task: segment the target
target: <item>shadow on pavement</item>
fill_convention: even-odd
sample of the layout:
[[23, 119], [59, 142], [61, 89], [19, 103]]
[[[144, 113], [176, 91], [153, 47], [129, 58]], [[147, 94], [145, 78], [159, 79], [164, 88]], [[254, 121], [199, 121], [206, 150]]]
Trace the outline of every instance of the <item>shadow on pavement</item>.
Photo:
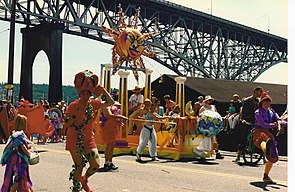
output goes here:
[[119, 172], [119, 170], [113, 170], [107, 169], [104, 167], [99, 168], [96, 172]]
[[269, 188], [278, 190], [282, 188], [281, 187], [287, 188], [287, 186], [282, 184], [276, 183], [268, 184], [264, 182], [260, 181], [256, 182], [250, 182], [250, 184], [256, 187], [263, 189], [263, 191], [269, 191], [271, 190], [267, 188]]
[[175, 162], [185, 163], [192, 162], [194, 164], [200, 164], [213, 165], [220, 164], [217, 162], [215, 162], [215, 159], [210, 159], [206, 158], [208, 159], [203, 158], [205, 159], [201, 158], [199, 159], [193, 158], [189, 159], [185, 159], [175, 160], [172, 159], [159, 162], [162, 163], [177, 163]]
[[259, 167], [260, 165], [259, 164], [255, 164], [242, 162], [236, 162], [237, 165], [242, 166], [246, 166], [255, 167]]
[[36, 152], [40, 153], [44, 152], [48, 152], [48, 150], [33, 150]]

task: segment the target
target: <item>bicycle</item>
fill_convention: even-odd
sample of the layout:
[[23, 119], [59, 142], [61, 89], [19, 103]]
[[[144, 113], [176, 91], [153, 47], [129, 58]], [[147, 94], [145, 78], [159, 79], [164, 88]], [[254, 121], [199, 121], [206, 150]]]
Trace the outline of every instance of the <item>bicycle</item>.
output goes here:
[[253, 128], [248, 135], [247, 138], [247, 143], [245, 149], [243, 151], [243, 159], [246, 164], [251, 165], [257, 165], [259, 162], [263, 157], [263, 151], [255, 146], [253, 142], [253, 134], [252, 136]]

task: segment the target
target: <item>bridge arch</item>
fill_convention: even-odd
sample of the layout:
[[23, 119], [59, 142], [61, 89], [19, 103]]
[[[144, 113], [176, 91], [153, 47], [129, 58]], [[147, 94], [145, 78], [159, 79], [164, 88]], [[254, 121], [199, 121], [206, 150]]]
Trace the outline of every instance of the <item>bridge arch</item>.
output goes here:
[[43, 50], [47, 56], [49, 61], [50, 70], [49, 71], [49, 87], [48, 98], [49, 102], [56, 102], [61, 101], [62, 97], [62, 35], [63, 25], [57, 24], [50, 24], [44, 23], [40, 25], [33, 28], [22, 28], [21, 32], [23, 36], [21, 65], [20, 96], [24, 96], [28, 100], [32, 102], [33, 101], [32, 90], [32, 85], [33, 65], [35, 58], [39, 51]]
[[[49, 58], [45, 51], [44, 50], [40, 50], [36, 55], [34, 59], [33, 65], [32, 82], [37, 86], [39, 91], [42, 90], [42, 92], [37, 92], [33, 90], [33, 102], [36, 103], [40, 100], [48, 99], [48, 86], [47, 86], [49, 83], [49, 71], [50, 69]], [[40, 76], [43, 79], [42, 82], [38, 81], [39, 78], [40, 80]], [[44, 79], [45, 81], [45, 82], [43, 81]]]

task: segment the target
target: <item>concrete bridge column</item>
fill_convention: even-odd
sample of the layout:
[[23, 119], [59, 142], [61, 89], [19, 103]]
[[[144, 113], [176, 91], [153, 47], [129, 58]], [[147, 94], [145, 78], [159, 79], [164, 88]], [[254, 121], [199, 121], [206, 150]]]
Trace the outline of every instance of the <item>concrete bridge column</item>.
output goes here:
[[42, 24], [32, 28], [22, 28], [21, 31], [23, 37], [22, 40], [22, 49], [21, 68], [20, 91], [20, 96], [24, 96], [26, 100], [33, 101], [32, 92], [32, 87], [33, 63], [35, 58], [39, 51], [43, 50], [46, 54], [48, 58], [50, 67], [49, 82], [49, 93], [48, 98], [49, 102], [57, 102], [62, 100], [62, 42], [63, 24], [56, 24], [42, 23]]

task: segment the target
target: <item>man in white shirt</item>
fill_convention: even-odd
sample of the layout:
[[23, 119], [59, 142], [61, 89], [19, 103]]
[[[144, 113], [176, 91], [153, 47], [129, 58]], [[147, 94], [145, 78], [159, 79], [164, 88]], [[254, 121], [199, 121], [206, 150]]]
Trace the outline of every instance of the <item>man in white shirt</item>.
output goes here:
[[139, 109], [140, 109], [140, 108], [143, 103], [144, 98], [142, 94], [141, 93], [142, 88], [139, 86], [135, 86], [135, 88], [133, 90], [134, 94], [131, 95], [129, 99], [129, 106], [128, 111], [129, 115], [133, 113], [135, 111]]
[[[141, 95], [142, 88], [139, 86], [135, 86], [135, 88], [133, 90], [134, 94], [131, 95], [129, 99], [129, 103], [128, 114], [129, 116], [134, 112], [140, 109], [142, 106], [144, 98], [142, 94]], [[128, 133], [129, 135], [133, 134], [133, 131], [134, 121], [130, 120], [129, 123], [130, 124], [128, 128]]]

